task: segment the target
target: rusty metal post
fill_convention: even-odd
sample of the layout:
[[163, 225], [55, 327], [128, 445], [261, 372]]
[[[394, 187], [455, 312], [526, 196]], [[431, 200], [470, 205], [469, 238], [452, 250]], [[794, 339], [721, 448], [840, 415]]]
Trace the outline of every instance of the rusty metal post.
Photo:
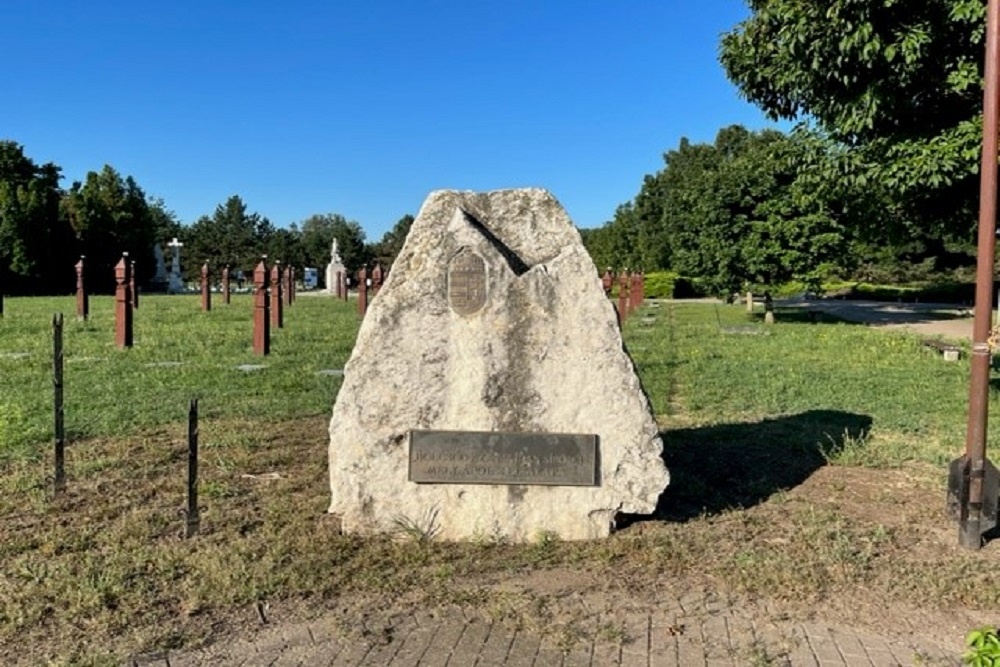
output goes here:
[[1000, 56], [1000, 0], [990, 0], [988, 4], [985, 70], [983, 137], [981, 161], [980, 206], [978, 228], [977, 272], [966, 443], [964, 458], [959, 460], [965, 480], [959, 501], [959, 544], [970, 549], [980, 549], [984, 529], [983, 502], [991, 503], [995, 512], [996, 499], [984, 497], [984, 485], [988, 464], [986, 457], [986, 439], [988, 411], [989, 378], [991, 355], [988, 343], [991, 322], [997, 198], [998, 144], [998, 124], [1000, 108], [997, 67]]
[[53, 316], [53, 389], [54, 411], [54, 466], [53, 487], [54, 495], [59, 497], [65, 490], [65, 468], [64, 461], [65, 439], [63, 390], [63, 317], [60, 313]]
[[139, 298], [136, 283], [136, 265], [134, 260], [130, 260], [130, 277], [129, 286], [131, 301], [131, 303], [133, 310], [138, 309], [139, 305]]
[[358, 309], [359, 315], [363, 318], [367, 310], [368, 277], [366, 268], [362, 267], [358, 275], [358, 289], [359, 293], [358, 304]]
[[133, 344], [133, 315], [129, 286], [131, 282], [131, 265], [125, 252], [115, 268], [116, 290], [115, 294], [116, 306], [116, 319], [115, 342], [118, 348], [131, 348]]
[[230, 271], [228, 263], [222, 270], [222, 295], [224, 304], [229, 305], [231, 301], [230, 284]]
[[81, 320], [87, 320], [89, 315], [89, 299], [85, 288], [84, 261], [85, 257], [81, 255], [80, 260], [76, 263], [75, 267], [77, 279], [76, 284], [76, 300], [77, 318]]
[[198, 403], [197, 399], [191, 399], [189, 407], [188, 430], [188, 464], [187, 487], [187, 503], [185, 529], [185, 538], [190, 538], [198, 533], [200, 526], [200, 515], [198, 503]]
[[211, 311], [211, 302], [210, 279], [211, 274], [208, 261], [205, 261], [201, 269], [201, 307], [202, 311], [207, 312]]
[[276, 261], [270, 272], [270, 295], [271, 301], [270, 305], [271, 325], [272, 329], [283, 327], [283, 320], [282, 297], [283, 293], [282, 286], [282, 275], [280, 261]]
[[269, 312], [267, 282], [268, 274], [266, 258], [262, 258], [254, 270], [253, 276], [254, 288], [253, 350], [256, 355], [263, 356], [269, 354]]

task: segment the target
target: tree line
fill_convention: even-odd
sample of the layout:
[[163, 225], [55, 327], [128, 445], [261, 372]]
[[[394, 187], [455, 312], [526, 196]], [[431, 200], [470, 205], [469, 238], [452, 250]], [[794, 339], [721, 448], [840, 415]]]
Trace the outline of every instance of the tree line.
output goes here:
[[182, 271], [185, 281], [197, 281], [203, 261], [208, 261], [215, 271], [225, 265], [249, 275], [261, 255], [300, 267], [318, 267], [321, 281], [335, 237], [345, 266], [350, 272], [377, 261], [388, 267], [401, 248], [414, 217], [405, 214], [378, 242], [368, 242], [360, 224], [336, 213], [318, 214], [284, 228], [275, 227], [267, 217], [250, 210], [240, 196], [234, 195], [189, 225], [182, 224], [162, 199], [148, 197], [131, 176], [123, 176], [108, 164], [65, 189], [60, 187], [61, 168], [52, 163], [38, 164], [25, 154], [23, 147], [14, 141], [0, 139], [0, 288], [6, 295], [61, 294], [72, 292], [75, 285], [74, 265], [80, 256], [86, 257], [88, 289], [107, 293], [114, 288], [113, 268], [125, 251], [135, 261], [138, 284], [155, 288], [156, 247], [163, 253], [168, 269], [170, 265], [169, 239], [177, 238], [182, 244]]
[[738, 125], [720, 129], [713, 143], [692, 143], [685, 139], [664, 154], [664, 168], [645, 177], [634, 199], [618, 207], [613, 218], [599, 229], [584, 231], [584, 240], [599, 267], [672, 270], [701, 281], [709, 291], [723, 294], [754, 286], [797, 280], [814, 285], [833, 278], [887, 281], [969, 274], [974, 252], [978, 185], [986, 3], [981, 0], [750, 0], [750, 16], [721, 37], [720, 63], [743, 97], [760, 107], [770, 118], [797, 121], [793, 131], [750, 131]]

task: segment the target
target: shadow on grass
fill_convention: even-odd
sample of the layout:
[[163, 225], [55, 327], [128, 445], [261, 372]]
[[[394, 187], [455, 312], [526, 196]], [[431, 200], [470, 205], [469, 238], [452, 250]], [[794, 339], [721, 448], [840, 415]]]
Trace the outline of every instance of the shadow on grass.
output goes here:
[[[671, 476], [670, 484], [660, 498], [654, 515], [647, 518], [683, 522], [705, 515], [712, 515], [736, 508], [746, 508], [764, 501], [776, 492], [799, 485], [851, 442], [860, 443], [873, 422], [869, 416], [830, 410], [813, 410], [799, 414], [752, 423], [728, 424], [663, 431], [664, 459]], [[646, 517], [631, 515], [621, 518], [620, 525], [627, 525]]]

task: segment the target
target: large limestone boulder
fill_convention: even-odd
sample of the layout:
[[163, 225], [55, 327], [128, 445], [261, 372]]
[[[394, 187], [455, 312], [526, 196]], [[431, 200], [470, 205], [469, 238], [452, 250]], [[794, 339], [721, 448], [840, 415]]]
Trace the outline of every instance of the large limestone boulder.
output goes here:
[[[552, 195], [539, 188], [480, 193], [437, 190], [427, 198], [379, 295], [370, 303], [335, 404], [330, 429], [331, 513], [340, 515], [344, 532], [361, 533], [417, 530], [444, 540], [483, 539], [530, 540], [545, 532], [570, 540], [608, 536], [619, 513], [651, 513], [669, 478], [661, 457], [662, 441], [632, 363], [625, 351], [613, 307], [605, 296], [595, 267], [565, 211]], [[411, 481], [411, 441], [427, 431], [478, 432], [447, 435], [434, 452], [421, 448], [419, 457], [450, 456], [441, 469], [421, 467], [422, 474], [444, 471], [447, 483]], [[545, 434], [596, 434], [596, 453], [547, 455]], [[556, 474], [588, 472], [593, 479], [567, 486], [526, 475], [538, 461], [555, 462]], [[464, 447], [473, 459], [508, 463], [473, 467], [462, 454]], [[527, 434], [500, 442], [483, 432]], [[565, 441], [551, 445], [566, 454]]]

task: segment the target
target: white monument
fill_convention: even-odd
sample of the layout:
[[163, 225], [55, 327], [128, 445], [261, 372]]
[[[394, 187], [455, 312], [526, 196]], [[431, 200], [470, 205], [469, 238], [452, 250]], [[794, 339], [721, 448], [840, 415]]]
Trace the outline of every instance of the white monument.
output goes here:
[[328, 294], [333, 294], [338, 296], [342, 296], [337, 277], [338, 272], [346, 279], [346, 269], [339, 254], [337, 238], [334, 238], [331, 245], [331, 258], [326, 268], [325, 277], [326, 290]]
[[168, 292], [176, 294], [184, 292], [184, 285], [181, 274], [180, 263], [180, 248], [184, 245], [175, 237], [167, 245], [174, 250], [169, 279]]
[[169, 279], [166, 268], [164, 254], [160, 244], [156, 243], [153, 247], [155, 263], [155, 270], [153, 282], [159, 289], [168, 284]]
[[493, 539], [528, 541], [549, 533], [566, 540], [607, 537], [621, 514], [651, 514], [668, 482], [658, 427], [623, 342], [613, 307], [605, 295], [596, 269], [564, 209], [547, 190], [527, 189], [483, 193], [438, 191], [427, 198], [377, 299], [371, 301], [345, 372], [330, 425], [331, 514], [340, 515], [342, 529], [347, 533], [414, 532], [446, 540]]

